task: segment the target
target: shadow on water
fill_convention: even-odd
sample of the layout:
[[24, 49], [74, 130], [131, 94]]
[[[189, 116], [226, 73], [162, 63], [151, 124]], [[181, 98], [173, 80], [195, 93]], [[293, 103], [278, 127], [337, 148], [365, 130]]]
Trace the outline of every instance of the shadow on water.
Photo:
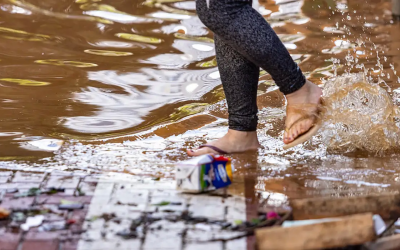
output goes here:
[[[1, 166], [5, 169], [63, 170], [86, 173], [122, 172], [127, 174], [173, 178], [173, 163], [187, 158], [183, 150], [220, 137], [227, 131], [227, 111], [216, 65], [212, 36], [195, 14], [195, 1], [168, 1], [158, 0], [136, 1], [96, 1], [84, 0], [68, 1], [0, 0], [0, 95], [1, 101], [0, 146]], [[254, 6], [271, 24], [291, 54], [310, 80], [322, 85], [332, 76], [363, 71], [389, 93], [395, 104], [399, 102], [400, 85], [398, 76], [400, 52], [399, 24], [391, 22], [390, 1], [375, 1], [317, 0], [279, 1], [254, 1]], [[379, 156], [361, 151], [334, 153], [328, 151], [320, 136], [311, 142], [287, 151], [282, 150], [281, 138], [284, 120], [284, 99], [266, 72], [261, 70], [258, 95], [260, 124], [258, 133], [263, 147], [254, 155], [234, 155], [233, 160], [237, 170], [237, 184], [233, 185], [233, 192], [248, 197], [251, 205], [268, 198], [268, 205], [275, 206], [285, 204], [288, 198], [316, 196], [343, 196], [395, 190], [400, 180], [398, 166], [399, 155], [396, 150]], [[26, 148], [24, 143], [48, 138], [61, 139], [67, 141], [56, 154]], [[35, 157], [30, 161], [22, 161], [28, 157]]]

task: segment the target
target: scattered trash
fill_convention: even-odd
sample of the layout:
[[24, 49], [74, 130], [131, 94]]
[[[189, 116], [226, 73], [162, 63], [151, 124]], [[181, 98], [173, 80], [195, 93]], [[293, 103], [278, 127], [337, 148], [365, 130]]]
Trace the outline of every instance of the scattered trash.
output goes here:
[[84, 208], [84, 204], [78, 203], [76, 202], [63, 199], [61, 200], [60, 201], [60, 205], [58, 207], [59, 210], [71, 210], [82, 209]]
[[21, 229], [25, 231], [27, 231], [31, 228], [33, 227], [37, 227], [39, 226], [43, 223], [44, 217], [43, 215], [37, 215], [33, 217], [28, 217], [25, 223], [20, 226]]
[[68, 225], [71, 225], [76, 223], [76, 220], [72, 219], [70, 219], [66, 221], [67, 226]]
[[15, 212], [15, 210], [12, 214], [11, 219], [12, 217], [12, 221], [18, 223], [18, 222], [20, 223], [25, 221], [26, 217], [24, 213], [20, 212]]
[[234, 168], [231, 163], [231, 159], [223, 156], [202, 155], [183, 162], [178, 163], [176, 166], [176, 175], [177, 189], [189, 192], [198, 192], [209, 191], [229, 186], [232, 182], [232, 175], [234, 171]]
[[84, 208], [84, 204], [78, 203], [72, 203], [70, 204], [60, 204], [58, 207], [59, 210], [71, 210], [82, 209]]
[[37, 229], [40, 231], [53, 231], [62, 230], [66, 229], [67, 226], [65, 221], [55, 221], [57, 222], [53, 222], [44, 224]]
[[280, 219], [280, 216], [275, 211], [271, 211], [267, 213], [266, 216], [267, 219]]
[[100, 218], [102, 218], [106, 221], [112, 220], [113, 219], [117, 217], [115, 213], [103, 213]]
[[135, 206], [135, 207], [139, 205], [135, 203], [123, 203], [119, 201], [115, 204], [118, 205], [124, 205], [131, 206]]
[[61, 193], [65, 192], [65, 188], [58, 188], [53, 187], [46, 189], [40, 192], [43, 194], [49, 194], [49, 195], [58, 193], [63, 192]]
[[162, 202], [155, 204], [152, 205], [155, 206], [161, 206], [174, 205], [179, 206], [183, 204], [180, 202], [174, 202], [162, 201]]
[[130, 239], [137, 238], [138, 235], [136, 231], [133, 231], [126, 229], [123, 230], [117, 233], [118, 236], [120, 236], [125, 239]]
[[140, 218], [133, 220], [131, 224], [129, 229], [132, 231], [136, 231], [136, 229], [143, 223], [143, 219], [141, 216]]
[[1, 207], [0, 208], [0, 219], [5, 219], [9, 217], [10, 213], [10, 211], [8, 211], [8, 210]]

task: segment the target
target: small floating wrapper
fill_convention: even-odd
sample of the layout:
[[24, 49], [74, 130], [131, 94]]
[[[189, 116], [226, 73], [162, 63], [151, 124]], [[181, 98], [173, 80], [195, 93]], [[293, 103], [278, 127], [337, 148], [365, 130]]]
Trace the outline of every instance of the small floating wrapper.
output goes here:
[[229, 186], [232, 182], [233, 178], [234, 167], [231, 163], [231, 159], [223, 156], [202, 155], [186, 161], [181, 162], [176, 165], [176, 175], [177, 189], [186, 192], [198, 193], [206, 191], [210, 191]]

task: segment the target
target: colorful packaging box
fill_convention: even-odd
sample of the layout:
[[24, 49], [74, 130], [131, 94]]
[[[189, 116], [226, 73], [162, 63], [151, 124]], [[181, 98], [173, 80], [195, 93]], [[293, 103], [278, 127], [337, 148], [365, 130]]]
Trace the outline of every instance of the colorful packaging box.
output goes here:
[[177, 189], [187, 192], [200, 192], [209, 191], [229, 186], [232, 183], [234, 168], [231, 163], [231, 159], [223, 156], [202, 155], [186, 161], [181, 162], [176, 165], [176, 171], [175, 175], [176, 177]]

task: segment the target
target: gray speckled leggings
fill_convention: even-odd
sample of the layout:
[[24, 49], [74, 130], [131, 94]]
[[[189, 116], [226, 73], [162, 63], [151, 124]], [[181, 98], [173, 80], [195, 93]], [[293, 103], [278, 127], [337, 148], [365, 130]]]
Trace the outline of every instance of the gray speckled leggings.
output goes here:
[[255, 131], [257, 126], [257, 114], [258, 110], [256, 102], [260, 66], [271, 75], [283, 94], [290, 94], [301, 88], [305, 83], [305, 77], [267, 21], [251, 6], [251, 0], [210, 0], [208, 8], [205, 0], [196, 0], [197, 14], [204, 25], [214, 32], [217, 61], [222, 83], [227, 100], [229, 116], [229, 129], [241, 131]]

